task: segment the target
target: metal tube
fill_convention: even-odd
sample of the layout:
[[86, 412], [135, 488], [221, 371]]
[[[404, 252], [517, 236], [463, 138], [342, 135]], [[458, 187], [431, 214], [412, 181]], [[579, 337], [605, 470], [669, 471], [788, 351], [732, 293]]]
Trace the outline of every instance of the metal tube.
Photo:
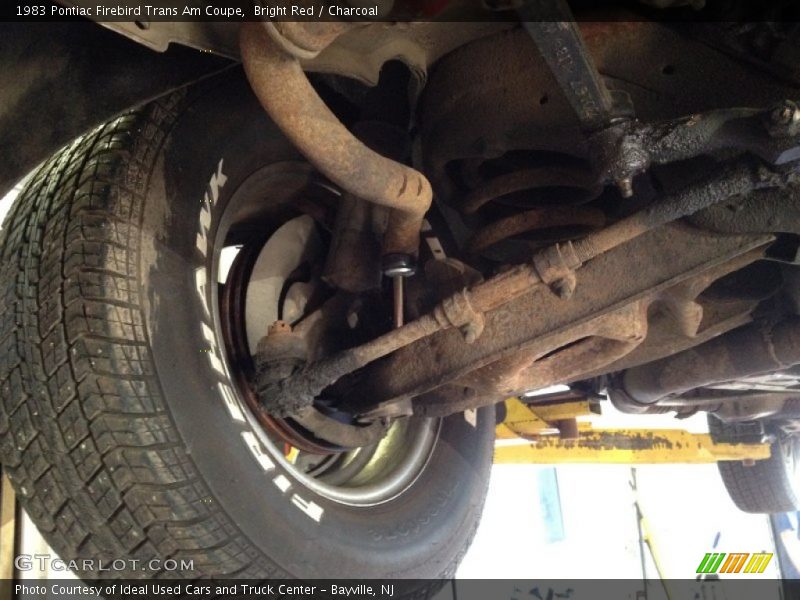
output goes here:
[[403, 276], [397, 275], [392, 277], [393, 283], [393, 298], [394, 320], [394, 324], [395, 328], [402, 327], [404, 319], [404, 289]]
[[697, 182], [661, 201], [657, 201], [648, 207], [600, 231], [593, 233], [574, 243], [575, 253], [579, 261], [583, 263], [650, 230], [694, 213], [734, 196], [747, 193], [755, 189], [757, 180], [753, 164], [745, 158], [718, 169]]
[[338, 445], [348, 448], [367, 446], [375, 443], [384, 437], [387, 427], [381, 421], [376, 421], [366, 426], [358, 426], [341, 423], [324, 415], [312, 407], [306, 407], [293, 414], [293, 419], [320, 438]]
[[[376, 153], [356, 138], [339, 120], [312, 87], [298, 60], [274, 42], [261, 23], [251, 22], [242, 24], [240, 43], [245, 72], [255, 93], [265, 110], [303, 155], [330, 180], [356, 197], [393, 209], [384, 241], [384, 253], [417, 254], [422, 219], [431, 205], [432, 191], [430, 183], [420, 172]], [[315, 23], [319, 28], [320, 35], [327, 32], [328, 23]], [[327, 34], [325, 42], [330, 43], [334, 40]]]
[[[446, 299], [434, 311], [366, 343], [309, 365], [302, 373], [295, 375], [270, 392], [279, 398], [270, 404], [277, 406], [301, 406], [309, 403], [325, 388], [343, 376], [416, 341], [445, 329], [468, 325], [472, 319], [509, 302], [544, 280], [539, 271], [542, 263], [534, 258], [534, 263], [520, 265]], [[750, 162], [740, 161], [723, 168], [716, 174], [679, 192], [648, 208], [576, 243], [574, 248], [568, 244], [567, 261], [573, 261], [567, 267], [575, 269], [588, 260], [662, 225], [693, 213], [737, 194], [746, 193], [755, 187], [757, 179]], [[562, 257], [561, 247], [553, 246], [539, 253], [549, 261], [552, 254]]]
[[623, 391], [631, 398], [640, 404], [658, 404], [661, 399], [682, 394], [697, 388], [755, 375], [779, 371], [800, 363], [800, 319], [793, 319], [769, 327], [753, 325], [738, 329], [693, 348], [651, 363], [625, 371], [622, 382]]

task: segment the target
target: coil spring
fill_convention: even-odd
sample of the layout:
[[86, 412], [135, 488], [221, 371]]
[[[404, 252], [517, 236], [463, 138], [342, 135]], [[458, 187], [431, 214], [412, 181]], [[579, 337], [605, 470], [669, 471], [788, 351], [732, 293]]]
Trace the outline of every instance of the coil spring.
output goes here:
[[496, 220], [478, 230], [468, 243], [468, 251], [474, 255], [483, 253], [502, 241], [546, 230], [559, 230], [558, 239], [549, 238], [543, 241], [562, 241], [602, 227], [605, 223], [605, 214], [598, 209], [582, 206], [598, 197], [602, 191], [602, 187], [586, 168], [542, 166], [519, 170], [497, 176], [479, 185], [466, 196], [462, 209], [467, 214], [474, 214], [489, 203], [508, 204], [523, 208], [537, 203], [535, 199], [526, 200], [523, 193], [552, 188], [572, 191], [569, 200], [535, 206]]

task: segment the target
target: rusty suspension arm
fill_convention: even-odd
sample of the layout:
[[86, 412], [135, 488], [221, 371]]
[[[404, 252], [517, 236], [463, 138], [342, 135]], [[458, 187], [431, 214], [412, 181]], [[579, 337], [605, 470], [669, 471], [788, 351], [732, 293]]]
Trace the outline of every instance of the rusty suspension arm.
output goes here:
[[741, 159], [723, 166], [700, 181], [609, 227], [577, 242], [551, 246], [535, 254], [531, 262], [519, 266], [444, 300], [431, 313], [364, 344], [311, 364], [288, 379], [276, 384], [257, 390], [268, 410], [279, 415], [289, 415], [309, 405], [323, 390], [343, 376], [418, 340], [450, 327], [461, 328], [467, 342], [473, 342], [482, 332], [483, 313], [499, 307], [529, 290], [531, 286], [543, 283], [549, 285], [562, 297], [569, 297], [575, 284], [574, 270], [593, 258], [662, 225], [694, 213], [736, 195], [745, 194], [760, 186], [775, 185], [774, 174], [758, 167], [751, 160]]
[[275, 24], [251, 22], [242, 25], [240, 43], [243, 63], [248, 80], [263, 107], [283, 132], [309, 161], [333, 182], [356, 197], [392, 209], [383, 247], [384, 254], [417, 255], [422, 219], [432, 203], [432, 186], [424, 175], [414, 169], [376, 153], [356, 138], [339, 120], [319, 96], [308, 80], [297, 57], [319, 52], [347, 30], [347, 23], [283, 23], [279, 32]]

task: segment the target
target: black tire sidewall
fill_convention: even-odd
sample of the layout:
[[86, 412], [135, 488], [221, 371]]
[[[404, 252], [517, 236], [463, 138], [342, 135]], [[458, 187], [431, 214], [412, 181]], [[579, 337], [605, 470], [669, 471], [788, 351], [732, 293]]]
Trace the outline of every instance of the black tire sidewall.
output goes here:
[[[771, 514], [797, 511], [800, 507], [800, 485], [792, 461], [783, 454], [800, 442], [796, 436], [784, 436], [777, 432], [778, 438], [771, 445], [769, 458], [757, 461], [753, 464], [745, 464], [741, 461], [721, 461], [716, 464], [724, 484], [734, 504], [742, 511], [757, 514]], [[709, 432], [715, 442], [730, 442], [736, 440], [737, 424], [724, 422], [712, 414], [708, 416]]]
[[[249, 420], [236, 417], [246, 411], [227, 375], [214, 366], [224, 355], [222, 338], [213, 315], [218, 289], [212, 281], [213, 241], [226, 206], [238, 185], [256, 170], [267, 165], [301, 158], [263, 113], [248, 88], [240, 72], [191, 93], [184, 109], [177, 117], [152, 175], [145, 204], [140, 272], [146, 295], [145, 321], [161, 391], [179, 433], [213, 499], [254, 544], [289, 575], [307, 577], [402, 577], [425, 578], [449, 575], [473, 535], [483, 505], [492, 451], [494, 420], [492, 408], [479, 410], [474, 426], [461, 413], [443, 420], [437, 444], [423, 473], [408, 490], [394, 500], [372, 507], [350, 507], [331, 501], [304, 488], [287, 469], [270, 460]], [[207, 226], [208, 251], [199, 251], [202, 228]]]

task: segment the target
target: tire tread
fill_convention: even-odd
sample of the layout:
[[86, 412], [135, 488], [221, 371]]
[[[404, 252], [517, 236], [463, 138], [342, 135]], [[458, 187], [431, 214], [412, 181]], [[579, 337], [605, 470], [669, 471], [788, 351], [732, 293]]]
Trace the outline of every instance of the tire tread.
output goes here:
[[[717, 466], [724, 484], [732, 500], [740, 510], [750, 513], [763, 513], [770, 514], [800, 510], [800, 500], [791, 479], [792, 476], [781, 453], [782, 449], [779, 442], [774, 442], [771, 447], [771, 455], [769, 459], [757, 461], [753, 464], [747, 466], [741, 461], [718, 461]], [[727, 425], [715, 417], [709, 415], [709, 426], [712, 437], [717, 438], [735, 427]]]
[[[149, 179], [175, 120], [186, 107], [187, 92], [180, 91], [125, 114], [85, 134], [61, 150], [34, 173], [12, 207], [0, 233], [0, 373], [0, 457], [23, 506], [50, 545], [65, 559], [89, 559], [106, 562], [114, 558], [194, 560], [193, 577], [285, 578], [290, 575], [260, 551], [222, 509], [185, 449], [159, 384], [145, 326], [139, 272], [144, 201]], [[478, 526], [475, 519], [468, 542], [441, 570], [441, 576], [452, 576]], [[177, 577], [182, 573], [125, 571], [107, 574], [116, 577]], [[419, 589], [412, 597], [427, 597], [427, 592]], [[78, 573], [91, 579], [97, 573]]]
[[[65, 558], [104, 559], [128, 556], [142, 561], [176, 559], [194, 560], [194, 576], [283, 577], [287, 575], [251, 544], [215, 501], [184, 448], [159, 388], [145, 330], [138, 279], [140, 223], [149, 174], [185, 96], [177, 93], [96, 128], [61, 150], [35, 173], [12, 207], [0, 235], [0, 288], [5, 305], [0, 327], [0, 456], [23, 505], [50, 544]], [[115, 576], [141, 576], [140, 571], [114, 572]], [[179, 576], [162, 571], [155, 576]]]

